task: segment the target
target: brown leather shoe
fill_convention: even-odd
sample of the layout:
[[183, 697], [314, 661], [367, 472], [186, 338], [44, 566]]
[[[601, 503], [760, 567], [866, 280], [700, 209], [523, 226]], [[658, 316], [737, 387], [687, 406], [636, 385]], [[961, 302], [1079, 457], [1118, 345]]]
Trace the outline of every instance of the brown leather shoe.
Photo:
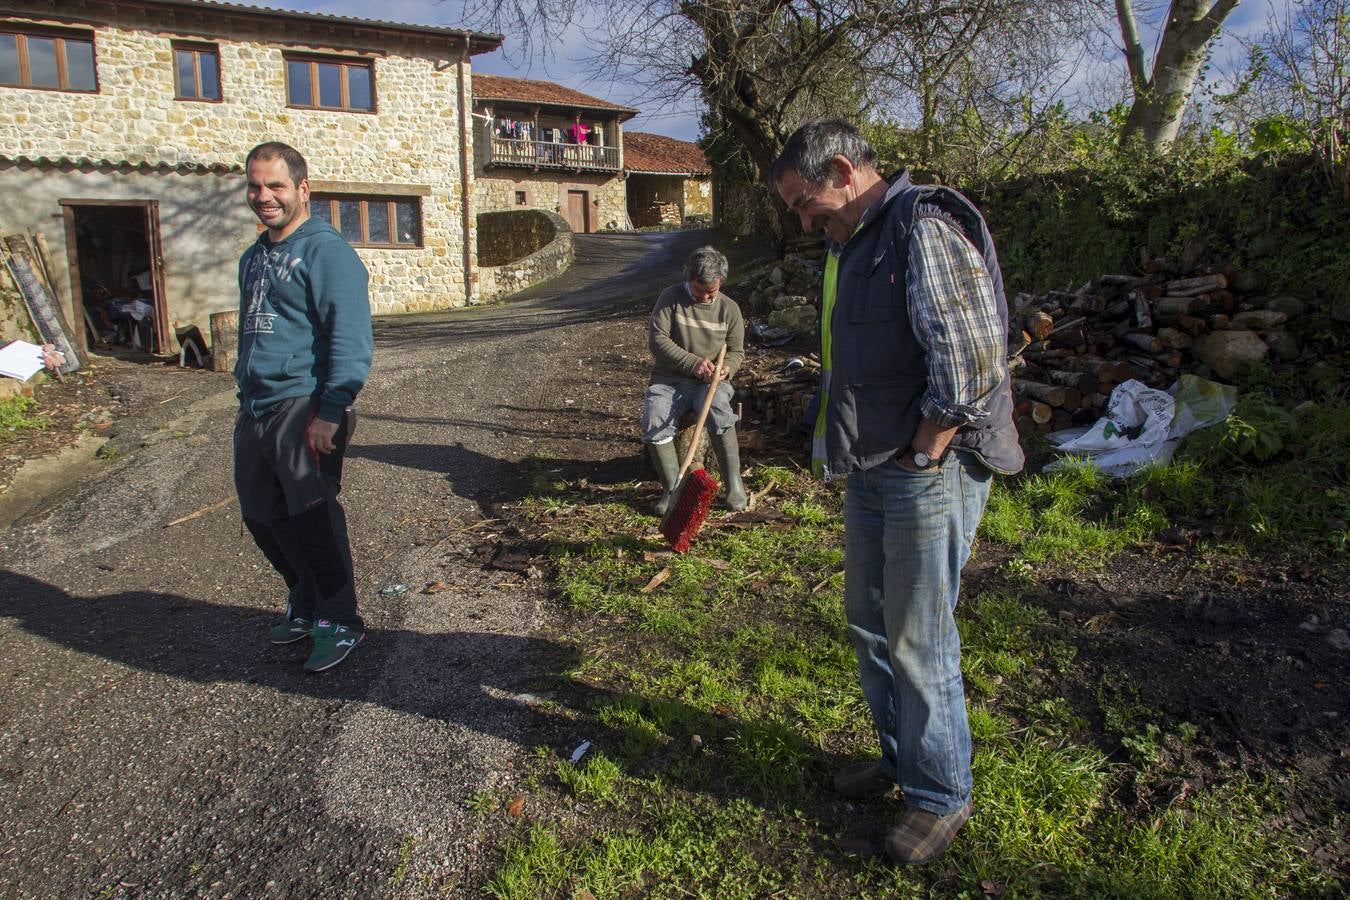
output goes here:
[[886, 855], [894, 862], [903, 865], [920, 865], [938, 858], [946, 851], [970, 816], [972, 809], [972, 803], [968, 802], [960, 811], [943, 816], [913, 807], [907, 807], [899, 823], [888, 833], [885, 844]]
[[889, 793], [895, 788], [896, 784], [885, 772], [879, 760], [851, 764], [838, 771], [834, 778], [834, 787], [839, 794], [850, 799], [869, 799], [883, 796]]

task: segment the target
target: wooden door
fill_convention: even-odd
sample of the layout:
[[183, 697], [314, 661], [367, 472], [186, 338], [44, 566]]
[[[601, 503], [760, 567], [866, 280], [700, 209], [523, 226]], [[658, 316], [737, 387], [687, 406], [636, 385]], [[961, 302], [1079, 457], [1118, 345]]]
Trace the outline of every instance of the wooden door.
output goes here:
[[589, 233], [589, 197], [587, 191], [568, 190], [564, 218], [575, 233]]

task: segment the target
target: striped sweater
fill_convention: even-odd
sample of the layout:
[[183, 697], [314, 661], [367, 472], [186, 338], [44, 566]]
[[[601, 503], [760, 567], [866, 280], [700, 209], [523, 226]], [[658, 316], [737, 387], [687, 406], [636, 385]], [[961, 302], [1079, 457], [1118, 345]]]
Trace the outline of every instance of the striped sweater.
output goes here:
[[649, 324], [649, 346], [654, 360], [650, 383], [665, 384], [693, 378], [693, 372], [702, 357], [715, 361], [723, 343], [728, 344], [724, 362], [733, 376], [744, 359], [744, 322], [739, 308], [733, 300], [720, 291], [711, 302], [701, 303], [693, 299], [685, 283], [681, 282], [664, 290], [656, 302]]

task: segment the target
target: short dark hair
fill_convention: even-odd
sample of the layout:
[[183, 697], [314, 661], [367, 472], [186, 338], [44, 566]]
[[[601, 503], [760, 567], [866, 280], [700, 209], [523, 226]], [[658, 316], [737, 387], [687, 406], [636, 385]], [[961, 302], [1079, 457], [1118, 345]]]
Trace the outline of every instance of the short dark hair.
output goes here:
[[280, 158], [285, 162], [294, 186], [298, 187], [302, 181], [306, 180], [308, 172], [306, 160], [300, 152], [288, 144], [276, 141], [270, 141], [259, 144], [249, 151], [245, 161], [245, 170], [254, 159], [265, 161]]
[[833, 174], [833, 157], [841, 154], [856, 167], [875, 168], [877, 156], [867, 141], [851, 123], [841, 118], [815, 118], [801, 125], [788, 139], [783, 150], [773, 164], [771, 171], [771, 180], [775, 185], [789, 169], [794, 170], [807, 183], [815, 185], [825, 184]]

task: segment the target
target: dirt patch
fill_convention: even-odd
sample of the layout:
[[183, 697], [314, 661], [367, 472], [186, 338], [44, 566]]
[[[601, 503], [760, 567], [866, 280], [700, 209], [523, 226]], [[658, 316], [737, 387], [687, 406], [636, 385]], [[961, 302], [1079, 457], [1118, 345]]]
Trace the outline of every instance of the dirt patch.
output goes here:
[[[44, 378], [34, 386], [33, 395], [36, 405], [29, 413], [44, 420], [44, 427], [19, 429], [0, 435], [0, 495], [23, 488], [33, 467], [24, 468], [29, 461], [49, 460], [77, 445], [108, 459], [139, 447], [141, 439], [199, 398], [232, 387], [232, 376], [203, 370], [178, 368], [176, 359], [171, 363], [144, 356], [129, 358], [91, 355], [86, 365], [60, 381]], [[82, 465], [69, 471], [72, 479], [88, 473]], [[60, 483], [50, 483], [50, 489], [59, 488]]]

